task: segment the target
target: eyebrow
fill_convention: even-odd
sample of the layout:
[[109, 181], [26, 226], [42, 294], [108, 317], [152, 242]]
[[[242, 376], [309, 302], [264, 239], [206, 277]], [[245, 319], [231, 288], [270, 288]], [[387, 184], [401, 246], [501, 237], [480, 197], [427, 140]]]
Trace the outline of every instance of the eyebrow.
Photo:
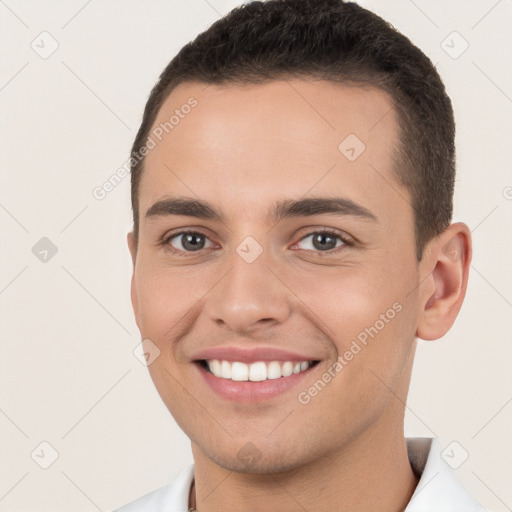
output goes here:
[[[274, 203], [267, 216], [268, 221], [276, 223], [286, 218], [299, 217], [306, 217], [324, 214], [332, 214], [357, 217], [379, 223], [378, 218], [368, 209], [347, 198], [335, 197], [314, 197], [297, 200], [282, 200]], [[177, 197], [171, 197], [158, 201], [149, 208], [145, 214], [145, 218], [173, 215], [186, 216], [218, 221], [225, 223], [225, 218], [223, 214], [207, 201]]]

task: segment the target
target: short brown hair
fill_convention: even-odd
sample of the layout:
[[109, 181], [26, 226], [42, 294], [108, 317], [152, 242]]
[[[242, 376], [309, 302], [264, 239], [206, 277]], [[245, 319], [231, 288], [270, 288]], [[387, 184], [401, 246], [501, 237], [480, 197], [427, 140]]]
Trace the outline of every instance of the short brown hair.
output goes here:
[[[417, 259], [421, 260], [425, 244], [444, 230], [451, 223], [455, 174], [455, 126], [452, 105], [439, 74], [428, 57], [390, 24], [372, 12], [352, 2], [347, 4], [341, 0], [269, 0], [264, 2], [254, 1], [235, 8], [183, 47], [165, 68], [151, 92], [144, 111], [143, 119], [132, 148], [132, 155], [137, 154], [144, 145], [161, 106], [176, 86], [183, 82], [248, 84], [295, 77], [323, 79], [348, 85], [370, 85], [380, 88], [390, 95], [399, 120], [399, 147], [395, 148], [395, 172], [398, 179], [410, 192], [414, 214]], [[145, 160], [132, 158], [131, 175], [131, 195], [135, 235], [138, 239], [138, 190]]]

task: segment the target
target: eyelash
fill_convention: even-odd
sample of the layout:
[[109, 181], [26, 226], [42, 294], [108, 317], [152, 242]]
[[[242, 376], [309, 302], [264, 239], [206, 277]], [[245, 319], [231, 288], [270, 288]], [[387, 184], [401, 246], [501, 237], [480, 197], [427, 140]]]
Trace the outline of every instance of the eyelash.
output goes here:
[[[343, 243], [343, 245], [327, 251], [322, 251], [306, 250], [309, 254], [313, 254], [319, 257], [326, 255], [330, 255], [337, 252], [345, 246], [353, 246], [354, 244], [351, 240], [337, 232], [330, 229], [322, 229], [320, 230], [312, 231], [301, 238], [297, 243], [302, 241], [312, 235], [319, 234], [325, 234], [340, 239]], [[198, 234], [208, 238], [205, 234], [199, 231], [183, 230], [168, 236], [164, 236], [158, 244], [158, 245], [163, 246], [165, 250], [173, 254], [183, 257], [187, 257], [194, 256], [201, 252], [203, 249], [196, 251], [182, 251], [171, 246], [169, 242], [173, 239], [181, 235], [192, 234]]]

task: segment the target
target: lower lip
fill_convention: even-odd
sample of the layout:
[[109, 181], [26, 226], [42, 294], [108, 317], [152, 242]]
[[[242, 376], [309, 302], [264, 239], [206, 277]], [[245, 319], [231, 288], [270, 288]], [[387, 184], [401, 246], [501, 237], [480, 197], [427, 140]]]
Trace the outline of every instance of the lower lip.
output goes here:
[[195, 365], [202, 378], [215, 392], [223, 398], [228, 400], [245, 403], [256, 403], [271, 399], [290, 390], [295, 386], [319, 364], [311, 366], [304, 371], [286, 377], [282, 377], [275, 379], [268, 379], [264, 381], [235, 381], [218, 377], [204, 368], [201, 364], [196, 362]]

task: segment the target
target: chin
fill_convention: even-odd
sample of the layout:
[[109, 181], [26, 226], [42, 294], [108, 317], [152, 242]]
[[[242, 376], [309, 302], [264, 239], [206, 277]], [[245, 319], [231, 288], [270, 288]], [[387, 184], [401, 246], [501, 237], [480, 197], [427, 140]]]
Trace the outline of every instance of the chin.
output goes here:
[[[296, 448], [292, 447], [282, 447], [278, 448], [269, 446], [268, 445], [259, 449], [256, 444], [249, 441], [242, 445], [237, 451], [233, 451], [233, 446], [226, 447], [226, 451], [210, 450], [204, 452], [215, 464], [222, 468], [232, 472], [249, 474], [270, 474], [285, 473], [296, 469], [308, 463], [307, 456]], [[314, 459], [313, 454], [310, 459]]]

